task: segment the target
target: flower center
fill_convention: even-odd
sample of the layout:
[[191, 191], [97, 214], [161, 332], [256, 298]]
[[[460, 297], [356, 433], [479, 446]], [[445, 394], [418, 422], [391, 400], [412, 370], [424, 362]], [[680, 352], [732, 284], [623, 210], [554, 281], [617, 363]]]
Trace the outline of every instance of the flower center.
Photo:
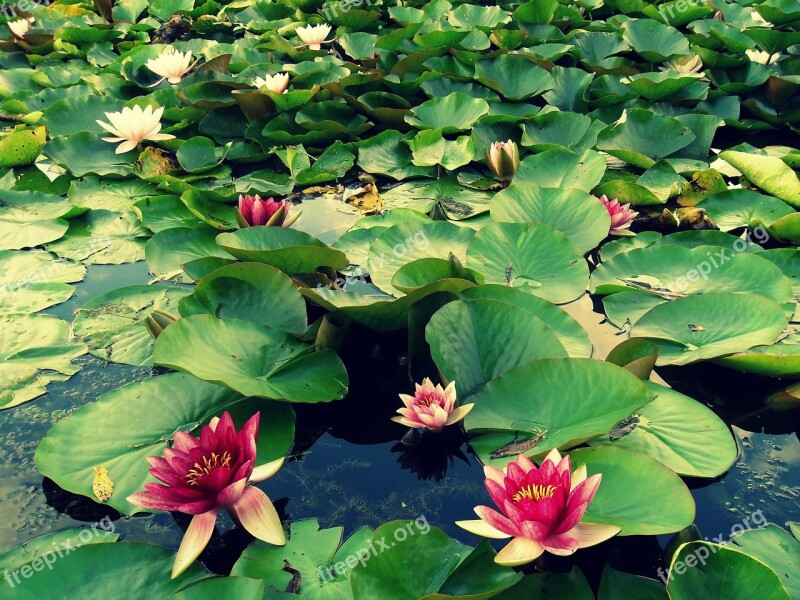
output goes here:
[[197, 485], [197, 480], [210, 474], [214, 471], [223, 467], [229, 467], [232, 459], [230, 452], [226, 451], [220, 455], [214, 452], [211, 453], [210, 457], [203, 457], [203, 465], [198, 462], [194, 464], [194, 468], [189, 471], [185, 477], [189, 485]]
[[434, 404], [439, 404], [438, 396], [432, 395], [426, 395], [419, 398], [418, 397], [417, 404], [423, 407], [428, 407]]
[[523, 499], [538, 501], [544, 498], [553, 497], [556, 487], [551, 485], [546, 486], [542, 485], [529, 485], [520, 489], [517, 493], [513, 495], [512, 500], [516, 503], [520, 502]]

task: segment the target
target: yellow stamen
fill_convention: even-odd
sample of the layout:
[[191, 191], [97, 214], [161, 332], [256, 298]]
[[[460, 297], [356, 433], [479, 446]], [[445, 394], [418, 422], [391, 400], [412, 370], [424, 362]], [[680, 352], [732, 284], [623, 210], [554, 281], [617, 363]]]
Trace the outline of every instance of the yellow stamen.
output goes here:
[[203, 466], [199, 463], [194, 463], [194, 468], [189, 471], [185, 477], [187, 481], [190, 485], [197, 485], [197, 480], [202, 477], [206, 476], [221, 467], [229, 467], [231, 462], [232, 458], [229, 452], [225, 451], [222, 455], [212, 452], [210, 457], [203, 457]]
[[553, 496], [556, 489], [556, 487], [551, 485], [546, 486], [540, 485], [529, 485], [519, 490], [516, 494], [513, 495], [512, 499], [515, 503], [520, 501], [524, 498], [536, 501]]

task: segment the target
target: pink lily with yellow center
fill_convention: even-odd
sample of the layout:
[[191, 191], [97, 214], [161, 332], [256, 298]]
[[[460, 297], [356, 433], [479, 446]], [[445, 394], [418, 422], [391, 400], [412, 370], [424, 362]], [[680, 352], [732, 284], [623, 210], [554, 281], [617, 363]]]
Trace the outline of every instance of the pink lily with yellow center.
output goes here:
[[507, 566], [518, 566], [534, 561], [546, 551], [556, 555], [572, 555], [576, 550], [601, 543], [619, 533], [620, 527], [612, 525], [588, 523], [581, 521], [601, 482], [601, 474], [595, 474], [588, 478], [586, 466], [582, 465], [573, 472], [569, 455], [562, 458], [557, 449], [553, 449], [538, 468], [522, 453], [502, 471], [490, 466], [485, 466], [486, 488], [500, 512], [486, 506], [479, 506], [474, 509], [480, 520], [460, 521], [455, 523], [468, 531], [484, 537], [500, 539], [513, 538], [495, 557], [495, 563]]
[[474, 406], [472, 403], [455, 408], [456, 396], [455, 381], [450, 382], [446, 389], [442, 388], [441, 384], [434, 386], [429, 378], [425, 378], [421, 384], [416, 384], [415, 395], [399, 394], [406, 407], [397, 410], [400, 416], [393, 416], [391, 420], [415, 429], [425, 429], [432, 432], [439, 432], [446, 426], [457, 423], [464, 419]]
[[131, 503], [151, 509], [182, 512], [193, 516], [179, 549], [173, 566], [172, 577], [178, 577], [201, 554], [212, 536], [219, 510], [223, 508], [254, 537], [275, 545], [285, 545], [285, 536], [278, 514], [269, 498], [261, 489], [248, 484], [262, 481], [274, 475], [283, 464], [283, 458], [255, 467], [257, 441], [260, 413], [255, 414], [237, 431], [230, 414], [226, 412], [219, 418], [215, 417], [202, 429], [199, 438], [182, 431], [175, 432], [173, 448], [165, 448], [162, 457], [149, 457], [150, 473], [164, 483], [146, 483], [144, 491], [133, 494], [127, 499]]

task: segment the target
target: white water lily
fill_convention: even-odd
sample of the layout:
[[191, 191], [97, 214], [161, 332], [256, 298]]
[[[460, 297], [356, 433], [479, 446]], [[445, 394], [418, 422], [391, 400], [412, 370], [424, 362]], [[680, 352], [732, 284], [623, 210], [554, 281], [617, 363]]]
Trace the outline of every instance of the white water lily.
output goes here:
[[182, 53], [170, 47], [164, 50], [158, 58], [148, 60], [145, 65], [153, 72], [162, 78], [153, 85], [158, 85], [165, 79], [171, 84], [176, 84], [180, 82], [182, 77], [197, 63], [192, 64], [192, 57], [191, 52]]
[[162, 141], [174, 139], [173, 135], [160, 133], [161, 127], [160, 119], [165, 108], [159, 107], [154, 111], [150, 105], [143, 110], [139, 105], [132, 108], [124, 107], [121, 112], [115, 112], [105, 113], [106, 118], [110, 121], [110, 125], [99, 120], [95, 121], [103, 128], [115, 137], [102, 137], [104, 141], [115, 143], [122, 142], [116, 149], [116, 154], [122, 154], [135, 148], [142, 142], [146, 140], [153, 141]]
[[310, 50], [321, 50], [321, 44], [324, 43], [332, 28], [327, 24], [318, 24], [320, 25], [313, 26], [309, 25], [304, 27], [299, 27], [295, 30], [297, 34], [304, 43], [308, 46]]
[[697, 72], [701, 70], [703, 66], [702, 60], [695, 54], [691, 54], [666, 62], [658, 68], [662, 71], [674, 71], [683, 74], [688, 74]]
[[8, 28], [13, 36], [18, 39], [22, 40], [27, 32], [30, 30], [35, 19], [31, 17], [26, 19], [20, 19], [13, 21], [7, 23]]
[[747, 49], [745, 52], [749, 59], [753, 62], [766, 65], [771, 64], [777, 61], [780, 55], [776, 53], [773, 55], [769, 52], [752, 49]]
[[289, 82], [289, 75], [285, 73], [279, 73], [275, 75], [265, 75], [264, 78], [258, 77], [255, 78], [252, 83], [255, 87], [260, 88], [265, 87], [270, 91], [277, 93], [286, 93]]

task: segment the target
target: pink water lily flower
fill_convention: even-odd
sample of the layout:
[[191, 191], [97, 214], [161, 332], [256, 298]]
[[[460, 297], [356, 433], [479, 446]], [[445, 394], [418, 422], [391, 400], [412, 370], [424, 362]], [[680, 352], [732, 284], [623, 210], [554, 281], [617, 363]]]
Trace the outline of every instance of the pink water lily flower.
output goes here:
[[497, 539], [514, 538], [495, 556], [495, 563], [507, 566], [519, 566], [533, 561], [545, 551], [562, 556], [570, 555], [578, 549], [598, 544], [616, 535], [621, 529], [613, 525], [586, 523], [581, 521], [601, 482], [601, 474], [596, 474], [587, 478], [586, 466], [582, 465], [572, 473], [569, 455], [562, 458], [557, 449], [553, 449], [538, 468], [522, 453], [502, 471], [489, 465], [484, 467], [486, 477], [485, 486], [500, 512], [486, 506], [479, 506], [474, 509], [480, 520], [456, 522], [459, 526], [480, 536]]
[[630, 204], [620, 205], [618, 199], [609, 200], [604, 194], [599, 199], [605, 206], [611, 218], [611, 223], [609, 235], [624, 236], [631, 236], [636, 235], [628, 229], [634, 219], [639, 213], [630, 209]]
[[237, 214], [237, 221], [241, 227], [260, 226], [277, 226], [288, 227], [298, 219], [301, 213], [299, 212], [290, 218], [288, 216], [292, 204], [288, 201], [276, 201], [271, 197], [265, 200], [258, 195], [240, 195]]
[[261, 489], [247, 484], [264, 480], [275, 474], [283, 463], [281, 459], [256, 467], [256, 441], [258, 434], [260, 413], [255, 414], [237, 431], [230, 414], [226, 412], [219, 418], [213, 418], [201, 431], [199, 439], [183, 431], [175, 432], [173, 448], [165, 448], [162, 457], [149, 457], [150, 473], [164, 483], [146, 483], [144, 491], [133, 494], [127, 499], [131, 503], [151, 509], [182, 512], [193, 516], [179, 549], [173, 566], [172, 577], [177, 577], [199, 556], [211, 538], [220, 508], [226, 508], [231, 516], [256, 538], [277, 545], [285, 545], [285, 535], [278, 515], [271, 501]]
[[472, 403], [455, 408], [456, 396], [455, 381], [451, 382], [444, 390], [440, 384], [434, 386], [429, 378], [425, 378], [421, 384], [416, 384], [415, 396], [400, 394], [405, 407], [397, 410], [400, 416], [392, 417], [392, 420], [412, 428], [419, 429], [423, 428], [432, 432], [441, 431], [445, 426], [457, 423], [464, 419], [474, 406]]

